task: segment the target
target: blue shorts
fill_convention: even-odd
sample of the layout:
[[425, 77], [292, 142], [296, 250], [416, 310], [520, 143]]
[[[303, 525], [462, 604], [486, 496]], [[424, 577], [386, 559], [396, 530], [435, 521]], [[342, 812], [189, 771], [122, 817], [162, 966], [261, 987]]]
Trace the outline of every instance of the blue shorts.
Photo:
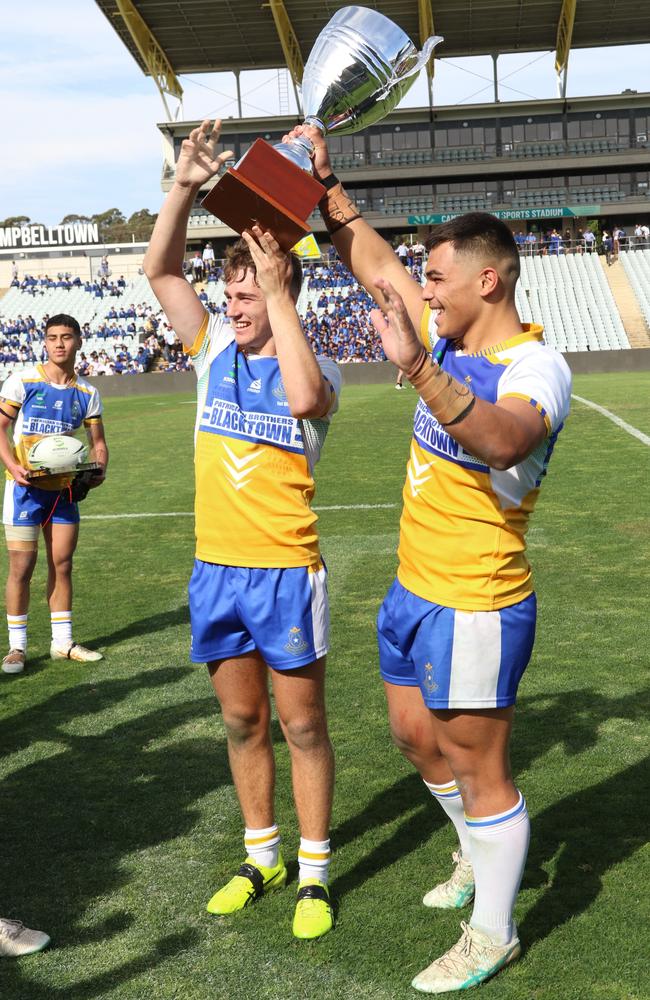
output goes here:
[[322, 565], [314, 570], [304, 567], [282, 569], [234, 567], [204, 562], [196, 559], [189, 585], [189, 601], [192, 633], [190, 655], [192, 662], [201, 663], [224, 659], [258, 650], [270, 668], [286, 670], [304, 666], [325, 655], [328, 647], [329, 617], [326, 568]]
[[25, 487], [9, 479], [5, 485], [3, 512], [3, 524], [7, 525], [31, 527], [42, 525], [47, 522], [66, 524], [76, 524], [80, 521], [78, 503], [72, 503], [56, 490], [49, 491], [30, 486]]
[[380, 610], [377, 621], [381, 676], [388, 683], [405, 686], [419, 686], [426, 706], [436, 709], [484, 709], [505, 707], [515, 703], [519, 682], [530, 659], [534, 642], [536, 618], [536, 596], [532, 594], [518, 603], [498, 611], [486, 612], [466, 612], [431, 603], [411, 593], [395, 579]]

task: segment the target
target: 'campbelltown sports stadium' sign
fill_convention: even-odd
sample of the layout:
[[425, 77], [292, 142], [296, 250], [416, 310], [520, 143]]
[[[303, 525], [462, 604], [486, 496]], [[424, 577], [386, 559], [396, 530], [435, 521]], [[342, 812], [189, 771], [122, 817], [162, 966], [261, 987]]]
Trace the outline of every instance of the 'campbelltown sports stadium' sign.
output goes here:
[[39, 225], [26, 225], [0, 228], [0, 248], [19, 249], [38, 247], [50, 247], [84, 245], [92, 245], [100, 243], [97, 223], [76, 222], [52, 227], [47, 227]]
[[[600, 205], [581, 205], [572, 207], [538, 208], [503, 210], [496, 210], [490, 213], [496, 217], [505, 221], [557, 219], [555, 218], [594, 216], [600, 214]], [[432, 225], [449, 221], [465, 213], [457, 212], [455, 213], [408, 215], [408, 225]]]

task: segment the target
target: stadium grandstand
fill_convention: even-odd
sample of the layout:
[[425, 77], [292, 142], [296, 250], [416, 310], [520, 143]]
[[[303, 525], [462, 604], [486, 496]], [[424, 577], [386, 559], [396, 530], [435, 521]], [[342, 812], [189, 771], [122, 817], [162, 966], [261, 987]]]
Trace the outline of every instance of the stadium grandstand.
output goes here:
[[[442, 107], [430, 104], [417, 108], [398, 108], [384, 120], [354, 135], [333, 136], [328, 140], [334, 168], [369, 222], [395, 246], [419, 247], [435, 224], [467, 211], [493, 211], [511, 226], [522, 256], [518, 301], [522, 319], [543, 322], [549, 342], [568, 353], [617, 351], [650, 347], [650, 93], [626, 92], [596, 97], [566, 97], [569, 50], [632, 43], [650, 36], [650, 11], [630, 2], [577, 4], [576, 0], [553, 0], [532, 4], [499, 1], [432, 5], [426, 0], [378, 0], [371, 5], [395, 21], [417, 42], [435, 31], [445, 37], [435, 58], [490, 54], [494, 63], [493, 101]], [[243, 0], [236, 4], [161, 3], [156, 0], [95, 0], [141, 69], [152, 77], [165, 104], [165, 120], [158, 124], [163, 146], [162, 192], [171, 188], [180, 145], [197, 122], [182, 120], [182, 74], [232, 70], [237, 80], [239, 115], [224, 122], [221, 141], [240, 158], [258, 137], [277, 143], [295, 122], [295, 115], [243, 117], [238, 75], [245, 70], [287, 67], [298, 99], [304, 63], [320, 30], [342, 3], [315, 5], [307, 0], [272, 0], [267, 6]], [[42, 317], [66, 306], [86, 325], [86, 347], [104, 357], [97, 373], [143, 370], [134, 360], [146, 340], [147, 369], [173, 370], [182, 365], [172, 334], [137, 269], [142, 259], [131, 246], [129, 274], [117, 301], [137, 315], [111, 317], [111, 289], [97, 293], [97, 267], [69, 289], [39, 285], [47, 262], [28, 254], [0, 305], [0, 374], [39, 350], [38, 332]], [[299, 307], [313, 344], [340, 361], [380, 361], [383, 355], [369, 323], [367, 297], [330, 257], [327, 236], [318, 212], [309, 220], [323, 257], [309, 265]], [[560, 94], [556, 99], [503, 101], [499, 92], [498, 53], [555, 51]], [[211, 310], [223, 308], [218, 258], [235, 234], [200, 205], [207, 188], [199, 193], [188, 227], [188, 261], [209, 242], [218, 261], [198, 288]], [[78, 267], [65, 268], [78, 276], [83, 272], [83, 248], [72, 248]], [[169, 111], [169, 99], [180, 102], [177, 119]], [[8, 251], [0, 249], [0, 268], [8, 266]], [[111, 257], [113, 275], [126, 259]], [[421, 269], [421, 260], [411, 254], [409, 266]]]

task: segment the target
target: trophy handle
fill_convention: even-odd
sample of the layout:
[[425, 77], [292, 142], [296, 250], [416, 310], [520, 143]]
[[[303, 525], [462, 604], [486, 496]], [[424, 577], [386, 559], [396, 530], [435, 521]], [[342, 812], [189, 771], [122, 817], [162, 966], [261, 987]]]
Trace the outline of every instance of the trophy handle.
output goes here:
[[430, 36], [424, 43], [421, 52], [410, 55], [395, 70], [394, 77], [403, 80], [419, 73], [422, 68], [426, 65], [430, 58], [433, 50], [440, 42], [445, 39], [441, 36]]

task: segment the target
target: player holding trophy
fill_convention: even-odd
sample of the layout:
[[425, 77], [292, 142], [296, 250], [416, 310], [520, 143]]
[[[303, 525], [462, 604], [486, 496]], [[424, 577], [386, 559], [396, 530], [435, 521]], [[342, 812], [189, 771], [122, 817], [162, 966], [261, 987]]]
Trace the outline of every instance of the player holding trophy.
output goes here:
[[299, 885], [292, 933], [299, 938], [317, 938], [331, 930], [333, 917], [327, 885], [330, 856], [329, 829], [335, 764], [325, 715], [324, 682], [329, 623], [326, 577], [310, 502], [314, 492], [313, 472], [339, 399], [340, 375], [334, 362], [313, 355], [295, 308], [303, 276], [298, 258], [281, 251], [272, 233], [255, 227], [228, 251], [224, 269], [227, 316], [209, 314], [182, 274], [188, 220], [198, 189], [216, 174], [231, 152], [216, 153], [220, 122], [203, 122], [182, 144], [174, 183], [155, 224], [144, 267], [154, 292], [194, 364], [199, 384], [195, 441], [196, 497], [196, 559], [189, 589], [191, 623], [191, 660], [206, 665], [223, 714], [231, 769], [245, 825], [245, 860], [236, 874], [207, 904], [211, 914], [231, 914], [285, 884], [287, 877], [274, 810], [275, 763], [270, 734], [271, 709], [268, 686], [270, 676], [277, 712], [291, 755], [294, 798], [300, 830]]
[[328, 189], [319, 207], [339, 255], [380, 306], [372, 317], [388, 358], [403, 371], [420, 394], [403, 497], [397, 577], [378, 613], [380, 663], [394, 742], [418, 770], [430, 792], [454, 823], [460, 841], [452, 877], [426, 894], [423, 903], [432, 908], [462, 908], [474, 900], [474, 909], [458, 943], [414, 978], [412, 986], [425, 993], [444, 993], [476, 986], [521, 954], [513, 911], [528, 851], [529, 823], [525, 799], [512, 780], [508, 751], [518, 684], [530, 658], [535, 634], [536, 600], [525, 550], [525, 533], [555, 442], [570, 409], [571, 375], [562, 355], [544, 344], [542, 327], [521, 323], [514, 302], [520, 264], [516, 245], [508, 227], [489, 213], [471, 213], [436, 227], [428, 238], [424, 289], [406, 272], [389, 245], [366, 222], [333, 173], [321, 131], [304, 124], [284, 139], [308, 138], [314, 145], [313, 174]]

